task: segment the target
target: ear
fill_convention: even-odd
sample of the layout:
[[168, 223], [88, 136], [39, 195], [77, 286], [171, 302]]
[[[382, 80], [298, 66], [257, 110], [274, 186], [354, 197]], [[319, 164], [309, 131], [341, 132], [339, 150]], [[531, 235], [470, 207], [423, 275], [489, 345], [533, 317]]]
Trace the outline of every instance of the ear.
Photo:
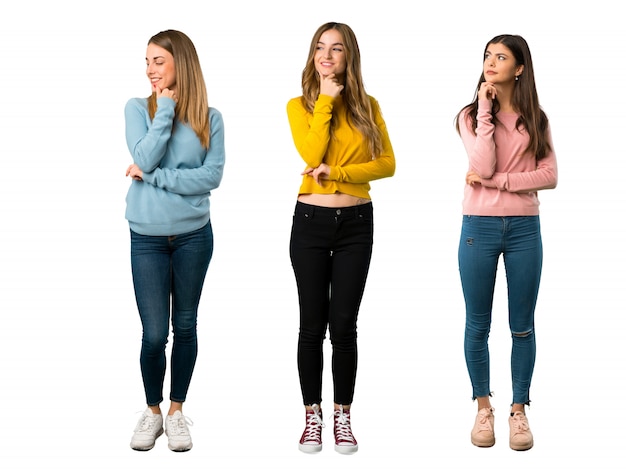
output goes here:
[[520, 76], [522, 73], [524, 69], [524, 65], [521, 65], [517, 67], [515, 75], [518, 76]]

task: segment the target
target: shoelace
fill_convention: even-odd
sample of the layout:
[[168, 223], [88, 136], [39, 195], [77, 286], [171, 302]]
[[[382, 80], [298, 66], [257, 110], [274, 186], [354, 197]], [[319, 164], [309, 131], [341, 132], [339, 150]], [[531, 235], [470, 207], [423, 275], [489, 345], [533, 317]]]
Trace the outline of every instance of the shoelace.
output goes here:
[[188, 425], [193, 427], [193, 423], [191, 419], [183, 415], [179, 418], [167, 417], [168, 429], [168, 433], [173, 436], [177, 436], [181, 435], [185, 436], [189, 435]]
[[529, 429], [527, 418], [524, 414], [520, 412], [516, 412], [512, 417], [513, 423], [513, 427], [515, 434], [523, 432]]
[[489, 415], [491, 415], [493, 411], [484, 409], [479, 411], [478, 414], [479, 415], [478, 422], [479, 425], [484, 425], [486, 429], [491, 430], [489, 431], [493, 430], [490, 419]]
[[313, 405], [313, 411], [306, 414], [306, 424], [303, 442], [311, 441], [316, 442], [321, 442], [321, 428], [325, 427], [321, 414], [317, 405]]
[[152, 432], [156, 417], [154, 416], [149, 416], [144, 413], [138, 422], [134, 432]]
[[337, 442], [342, 441], [346, 441], [351, 443], [355, 443], [355, 439], [351, 431], [350, 420], [350, 414], [345, 412], [344, 411], [342, 405], [339, 410], [335, 411], [335, 436]]

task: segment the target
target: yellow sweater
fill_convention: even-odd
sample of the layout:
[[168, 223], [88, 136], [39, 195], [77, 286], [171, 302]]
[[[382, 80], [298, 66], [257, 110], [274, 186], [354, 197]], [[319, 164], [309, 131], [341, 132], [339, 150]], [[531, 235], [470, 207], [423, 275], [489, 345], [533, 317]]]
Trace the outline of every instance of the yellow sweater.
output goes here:
[[[331, 168], [329, 178], [318, 185], [312, 177], [304, 175], [299, 194], [332, 194], [338, 192], [369, 199], [370, 181], [393, 176], [395, 169], [395, 159], [385, 123], [381, 114], [379, 104], [374, 98], [370, 97], [375, 121], [381, 131], [383, 148], [379, 157], [373, 157], [369, 154], [367, 142], [357, 129], [351, 126], [347, 119], [346, 110], [341, 96], [336, 99], [326, 95], [319, 95], [312, 114], [305, 109], [301, 97], [291, 99], [287, 105], [287, 113], [295, 146], [308, 167], [315, 168], [324, 162]], [[334, 138], [330, 138], [330, 120], [335, 115]]]

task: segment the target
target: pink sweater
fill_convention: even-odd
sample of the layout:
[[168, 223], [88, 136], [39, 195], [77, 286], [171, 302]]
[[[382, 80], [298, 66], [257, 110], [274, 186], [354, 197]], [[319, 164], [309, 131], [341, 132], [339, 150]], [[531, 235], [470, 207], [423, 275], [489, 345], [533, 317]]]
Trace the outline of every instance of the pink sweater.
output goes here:
[[549, 127], [547, 135], [552, 150], [542, 159], [536, 160], [534, 156], [524, 151], [528, 143], [528, 136], [525, 131], [519, 132], [514, 126], [519, 115], [512, 113], [497, 113], [498, 123], [492, 123], [491, 104], [489, 100], [479, 100], [478, 107], [476, 136], [472, 131], [464, 113], [459, 118], [460, 134], [469, 158], [469, 170], [475, 171], [482, 179], [482, 185], [477, 183], [472, 186], [466, 184], [464, 193], [463, 215], [500, 216], [522, 216], [539, 214], [538, 190], [555, 188], [557, 184], [557, 165]]

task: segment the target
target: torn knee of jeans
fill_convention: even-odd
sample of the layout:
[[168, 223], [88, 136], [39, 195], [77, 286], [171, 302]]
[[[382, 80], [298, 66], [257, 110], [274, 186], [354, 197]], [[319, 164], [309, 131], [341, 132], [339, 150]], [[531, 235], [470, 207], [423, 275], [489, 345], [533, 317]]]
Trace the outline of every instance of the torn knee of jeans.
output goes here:
[[512, 332], [512, 335], [515, 337], [522, 337], [522, 338], [530, 336], [532, 333], [533, 335], [533, 329], [530, 329], [530, 330], [523, 332]]

